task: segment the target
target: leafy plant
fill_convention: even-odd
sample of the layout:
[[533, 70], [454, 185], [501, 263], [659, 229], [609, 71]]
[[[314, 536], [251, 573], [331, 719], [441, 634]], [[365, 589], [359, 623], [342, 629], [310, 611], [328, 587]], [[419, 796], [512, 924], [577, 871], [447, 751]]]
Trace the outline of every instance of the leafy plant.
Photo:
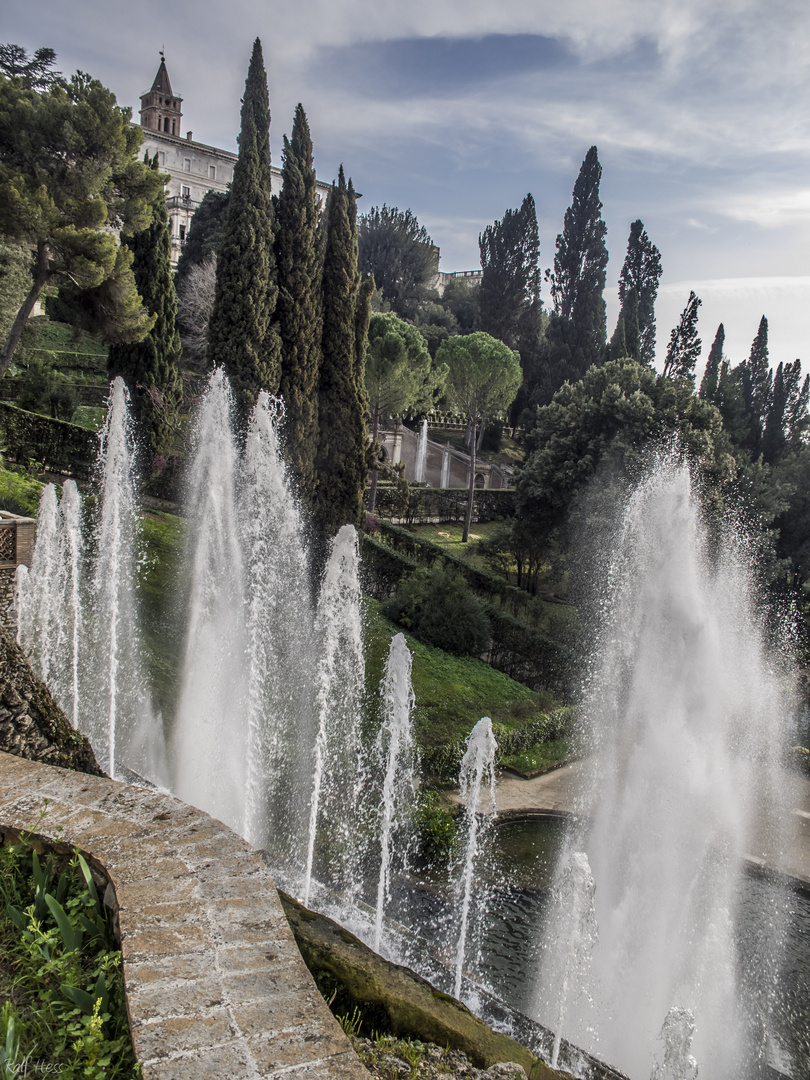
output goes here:
[[490, 624], [482, 603], [459, 575], [453, 571], [438, 568], [427, 570], [417, 570], [402, 581], [393, 598], [383, 605], [384, 614], [404, 626], [425, 642], [457, 655], [482, 653], [487, 647], [490, 637]]

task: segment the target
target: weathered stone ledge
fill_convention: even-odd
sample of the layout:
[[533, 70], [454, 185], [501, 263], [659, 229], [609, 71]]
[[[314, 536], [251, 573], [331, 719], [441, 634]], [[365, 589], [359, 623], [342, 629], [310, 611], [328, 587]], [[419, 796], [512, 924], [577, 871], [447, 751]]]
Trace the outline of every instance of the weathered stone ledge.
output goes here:
[[78, 847], [109, 884], [104, 902], [117, 909], [128, 1007], [135, 1052], [146, 1080], [231, 1080], [286, 1076], [320, 1080], [368, 1080], [368, 1075], [322, 998], [298, 950], [267, 868], [250, 846], [222, 823], [170, 796], [102, 778], [69, 771], [0, 753], [0, 831], [3, 843], [15, 842], [23, 830], [59, 849]]

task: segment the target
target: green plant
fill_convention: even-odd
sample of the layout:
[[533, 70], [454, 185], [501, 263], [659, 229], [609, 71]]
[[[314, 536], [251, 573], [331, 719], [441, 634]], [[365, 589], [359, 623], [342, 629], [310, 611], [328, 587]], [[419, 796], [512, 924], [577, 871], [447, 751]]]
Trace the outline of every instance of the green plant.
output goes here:
[[351, 1013], [337, 1014], [337, 1018], [343, 1030], [347, 1036], [356, 1036], [359, 1032], [363, 1023], [363, 1016], [359, 1007], [355, 1006]]
[[414, 823], [421, 855], [429, 861], [448, 857], [453, 850], [457, 838], [458, 828], [455, 818], [436, 790], [425, 789], [420, 792], [419, 803], [414, 818]]
[[456, 655], [479, 654], [486, 650], [490, 637], [490, 624], [482, 603], [459, 575], [449, 569], [437, 568], [428, 570], [417, 570], [401, 582], [395, 595], [383, 605], [384, 613], [426, 642]]

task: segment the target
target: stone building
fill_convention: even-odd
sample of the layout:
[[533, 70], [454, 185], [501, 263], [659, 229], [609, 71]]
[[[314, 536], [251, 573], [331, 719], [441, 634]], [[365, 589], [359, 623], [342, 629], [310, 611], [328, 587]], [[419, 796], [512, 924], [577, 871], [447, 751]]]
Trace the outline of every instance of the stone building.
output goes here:
[[[167, 204], [171, 227], [171, 266], [176, 266], [194, 213], [208, 191], [226, 192], [233, 176], [237, 154], [193, 140], [192, 130], [182, 135], [182, 97], [173, 91], [164, 56], [161, 52], [161, 61], [150, 90], [141, 95], [140, 124], [143, 134], [143, 148], [151, 157], [157, 154], [160, 169], [171, 177], [167, 186]], [[282, 185], [281, 170], [272, 166], [271, 186], [273, 193], [278, 193]], [[330, 185], [318, 181], [317, 190], [320, 198], [326, 198]]]
[[[432, 424], [432, 436], [426, 440], [425, 466], [422, 480], [431, 488], [465, 488], [469, 487], [471, 456], [441, 438], [442, 432], [459, 432], [464, 430], [465, 424]], [[405, 478], [410, 482], [416, 480], [419, 435], [401, 422], [395, 421], [378, 432], [378, 440], [382, 447], [384, 459], [392, 465], [402, 463], [405, 468]], [[478, 489], [497, 489], [508, 488], [514, 486], [513, 471], [510, 466], [495, 464], [477, 457], [474, 485]]]

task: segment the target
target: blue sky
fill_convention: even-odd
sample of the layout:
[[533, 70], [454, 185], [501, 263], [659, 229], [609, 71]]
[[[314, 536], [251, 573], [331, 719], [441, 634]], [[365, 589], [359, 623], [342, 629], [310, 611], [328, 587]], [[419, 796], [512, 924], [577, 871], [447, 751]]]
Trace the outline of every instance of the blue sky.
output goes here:
[[442, 250], [442, 269], [469, 269], [478, 265], [478, 233], [531, 191], [538, 205], [542, 265], [549, 266], [578, 169], [589, 146], [596, 143], [603, 168], [602, 197], [611, 256], [606, 293], [610, 331], [617, 315], [616, 286], [631, 222], [640, 216], [661, 253], [664, 272], [657, 310], [659, 353], [693, 287], [703, 299], [700, 328], [706, 354], [720, 320], [726, 327], [726, 352], [735, 363], [747, 355], [762, 313], [769, 318], [772, 361], [810, 360], [810, 10], [805, 0], [573, 0], [564, 5], [540, 0], [396, 0], [300, 0], [294, 7], [257, 0], [122, 4], [116, 0], [5, 0], [0, 39], [33, 48], [53, 46], [63, 72], [81, 68], [99, 78], [137, 111], [139, 95], [151, 84], [163, 45], [174, 89], [184, 97], [184, 126], [199, 140], [235, 150], [240, 100], [253, 38], [262, 37], [273, 114], [271, 146], [276, 164], [298, 100], [309, 116], [319, 176], [331, 180], [341, 161], [363, 195], [362, 207], [385, 203], [413, 210]]

